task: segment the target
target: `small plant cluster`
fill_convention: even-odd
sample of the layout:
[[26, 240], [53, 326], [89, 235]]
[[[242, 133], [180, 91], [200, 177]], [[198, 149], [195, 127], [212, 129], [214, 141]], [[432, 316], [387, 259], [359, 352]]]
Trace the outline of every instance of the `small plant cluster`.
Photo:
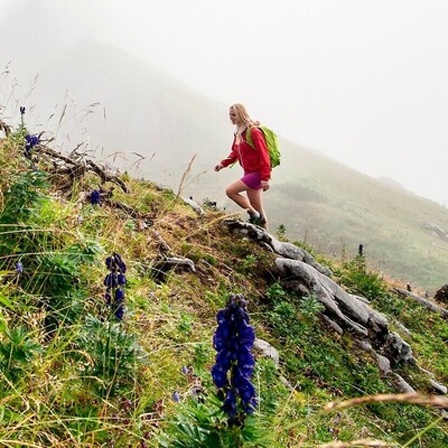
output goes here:
[[249, 324], [249, 319], [246, 308], [247, 303], [242, 295], [231, 295], [226, 307], [217, 312], [218, 325], [213, 338], [213, 344], [217, 353], [215, 363], [212, 369], [213, 382], [219, 390], [219, 395], [224, 399], [223, 410], [228, 416], [229, 426], [242, 426], [247, 414], [253, 413], [257, 404], [255, 390], [250, 380], [253, 372], [255, 362], [251, 351], [255, 338], [254, 328]]
[[352, 259], [345, 262], [342, 267], [340, 274], [340, 282], [348, 288], [354, 293], [362, 295], [370, 300], [374, 300], [383, 297], [387, 294], [387, 287], [383, 279], [380, 274], [367, 268], [364, 256], [359, 254]]
[[125, 295], [124, 291], [124, 287], [126, 283], [126, 279], [125, 275], [127, 268], [120, 255], [114, 252], [113, 255], [106, 258], [106, 265], [109, 271], [104, 280], [104, 284], [106, 288], [105, 297], [106, 302], [117, 319], [122, 320], [124, 315], [124, 299]]
[[39, 135], [29, 134], [29, 133], [26, 127], [24, 118], [26, 111], [25, 106], [20, 106], [20, 114], [21, 118], [20, 125], [17, 131], [14, 133], [13, 138], [20, 142], [21, 144], [25, 143], [23, 154], [27, 159], [31, 159], [32, 155], [32, 151], [40, 142]]

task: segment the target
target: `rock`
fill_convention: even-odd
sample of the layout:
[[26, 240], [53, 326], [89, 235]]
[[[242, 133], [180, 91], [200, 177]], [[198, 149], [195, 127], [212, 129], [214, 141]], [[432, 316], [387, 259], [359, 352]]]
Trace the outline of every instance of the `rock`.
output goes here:
[[373, 350], [373, 348], [371, 344], [368, 340], [364, 339], [360, 340], [357, 341], [357, 342], [362, 349], [367, 352], [372, 352]]
[[377, 344], [381, 344], [388, 332], [388, 323], [386, 317], [373, 309], [363, 301], [359, 300], [356, 296], [351, 295], [344, 290], [335, 282], [325, 275], [303, 261], [280, 258], [276, 258], [275, 264], [281, 278], [293, 279], [296, 284], [296, 291], [299, 284], [316, 295], [317, 299], [323, 303], [326, 309], [325, 314], [343, 328], [346, 327], [363, 336], [369, 336], [369, 338], [375, 340]]
[[341, 335], [344, 333], [343, 329], [335, 322], [325, 315], [323, 315], [323, 318], [330, 327], [331, 328], [337, 333]]
[[193, 261], [187, 258], [183, 258], [169, 257], [159, 261], [154, 262], [150, 269], [151, 275], [155, 281], [162, 282], [166, 282], [166, 274], [172, 269], [176, 272], [189, 271], [195, 273], [197, 272]]
[[448, 392], [448, 388], [445, 386], [431, 379], [429, 382], [432, 387], [438, 392], [442, 394], [447, 394]]
[[411, 337], [411, 332], [400, 322], [396, 320], [394, 322], [396, 326], [397, 326], [400, 331], [404, 333], [406, 337]]
[[261, 339], [256, 338], [254, 342], [253, 347], [254, 349], [259, 351], [260, 352], [265, 356], [271, 358], [274, 362], [276, 368], [280, 367], [279, 366], [279, 354], [278, 352], [272, 345], [265, 341]]
[[295, 245], [287, 242], [281, 242], [265, 230], [258, 226], [246, 222], [238, 221], [232, 219], [228, 219], [224, 221], [228, 227], [232, 230], [246, 235], [253, 240], [257, 241], [266, 248], [270, 247], [273, 252], [285, 258], [295, 260], [299, 260], [310, 265], [323, 274], [330, 277], [333, 273], [326, 267], [317, 262], [311, 254]]
[[411, 292], [397, 288], [392, 288], [396, 293], [403, 297], [412, 299], [429, 310], [435, 312], [440, 313], [444, 318], [448, 319], [448, 310], [442, 307], [441, 307], [429, 300], [421, 297]]
[[204, 214], [204, 212], [202, 208], [194, 201], [192, 197], [187, 198], [185, 197], [181, 197], [181, 198], [185, 204], [189, 205], [199, 216], [203, 216]]
[[379, 368], [381, 372], [385, 375], [389, 374], [391, 371], [391, 365], [389, 360], [385, 357], [381, 355], [377, 354], [376, 355], [376, 360]]
[[430, 230], [433, 236], [436, 236], [443, 239], [448, 239], [448, 235], [447, 232], [438, 225], [435, 223], [424, 223], [423, 225], [426, 229]]
[[403, 340], [397, 333], [391, 332], [388, 336], [385, 344], [383, 348], [384, 352], [388, 354], [390, 359], [398, 363], [406, 363], [414, 361], [414, 359], [410, 345]]
[[395, 373], [392, 374], [395, 378], [397, 388], [400, 392], [405, 393], [416, 393], [415, 389], [414, 389], [399, 375]]

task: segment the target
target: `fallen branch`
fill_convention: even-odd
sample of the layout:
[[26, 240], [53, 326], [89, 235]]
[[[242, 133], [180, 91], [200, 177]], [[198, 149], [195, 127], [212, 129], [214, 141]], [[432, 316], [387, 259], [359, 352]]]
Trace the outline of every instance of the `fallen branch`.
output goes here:
[[445, 319], [448, 318], [448, 310], [442, 307], [409, 291], [396, 288], [392, 288], [396, 293], [402, 297], [409, 298], [415, 301], [429, 310], [441, 314]]
[[[39, 145], [35, 147], [38, 154], [47, 156], [49, 162], [54, 164], [56, 173], [64, 175], [69, 175], [73, 180], [82, 176], [88, 171], [92, 171], [100, 177], [103, 183], [108, 181], [119, 185], [123, 192], [128, 193], [129, 190], [123, 180], [111, 173], [104, 167], [90, 159], [83, 157], [76, 159], [72, 157], [64, 155], [57, 151], [45, 145]], [[66, 166], [58, 164], [58, 160], [64, 162]]]

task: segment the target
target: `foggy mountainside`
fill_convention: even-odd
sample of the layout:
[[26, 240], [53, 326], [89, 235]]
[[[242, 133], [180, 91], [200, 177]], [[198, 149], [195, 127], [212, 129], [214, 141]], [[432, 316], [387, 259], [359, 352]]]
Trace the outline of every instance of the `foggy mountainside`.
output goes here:
[[[229, 152], [232, 136], [232, 128], [228, 120], [228, 105], [212, 100], [121, 50], [86, 38], [78, 41], [63, 51], [50, 55], [42, 52], [43, 42], [36, 47], [44, 56], [32, 61], [24, 72], [24, 60], [11, 61], [3, 71], [1, 90], [3, 98], [13, 97], [2, 115], [18, 120], [18, 104], [28, 106], [30, 123], [36, 131], [45, 130], [63, 150], [69, 152], [82, 142], [82, 149], [96, 157], [134, 175], [167, 185], [187, 196], [192, 196], [199, 202], [209, 198], [228, 211], [239, 212], [224, 196], [225, 185], [241, 174], [239, 166], [215, 174], [212, 167]], [[308, 241], [327, 254], [335, 256], [356, 253], [359, 244], [363, 244], [372, 264], [386, 275], [399, 277], [419, 288], [433, 292], [446, 281], [446, 256], [448, 249], [448, 210], [434, 202], [417, 196], [392, 183], [374, 179], [338, 163], [318, 152], [284, 140], [280, 136], [283, 157], [281, 166], [274, 170], [271, 190], [264, 197], [272, 229], [283, 225], [289, 238]], [[27, 75], [14, 81], [15, 69]]]

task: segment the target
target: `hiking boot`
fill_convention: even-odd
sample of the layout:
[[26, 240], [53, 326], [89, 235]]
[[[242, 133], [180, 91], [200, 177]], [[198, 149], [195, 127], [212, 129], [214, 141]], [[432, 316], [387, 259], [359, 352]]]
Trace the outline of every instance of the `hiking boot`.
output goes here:
[[261, 215], [257, 216], [251, 216], [249, 220], [249, 223], [254, 224], [259, 226], [263, 226], [266, 222], [266, 219]]

